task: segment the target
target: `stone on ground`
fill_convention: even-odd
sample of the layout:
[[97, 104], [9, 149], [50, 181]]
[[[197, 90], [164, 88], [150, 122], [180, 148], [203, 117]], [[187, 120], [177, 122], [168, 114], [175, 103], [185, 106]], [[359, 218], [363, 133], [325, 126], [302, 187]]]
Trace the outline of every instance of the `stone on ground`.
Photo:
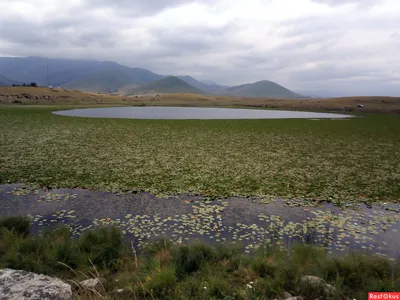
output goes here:
[[60, 279], [25, 271], [8, 269], [0, 269], [0, 299], [21, 300], [71, 300], [73, 296], [71, 286], [65, 283]]

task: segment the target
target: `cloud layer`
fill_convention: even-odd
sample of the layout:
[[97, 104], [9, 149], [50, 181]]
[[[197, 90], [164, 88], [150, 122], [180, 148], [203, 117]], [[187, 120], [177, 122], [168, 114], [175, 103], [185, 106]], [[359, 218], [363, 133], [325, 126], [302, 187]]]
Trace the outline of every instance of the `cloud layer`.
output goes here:
[[280, 83], [298, 92], [320, 95], [400, 95], [400, 2], [389, 0], [246, 0], [199, 0], [195, 1], [175, 0], [74, 0], [70, 1], [48, 0], [15, 0], [8, 3], [0, 2], [0, 56], [41, 56], [63, 58], [77, 58], [111, 60], [134, 67], [143, 67], [162, 74], [191, 75], [197, 78], [213, 80], [221, 84], [239, 84], [267, 79]]

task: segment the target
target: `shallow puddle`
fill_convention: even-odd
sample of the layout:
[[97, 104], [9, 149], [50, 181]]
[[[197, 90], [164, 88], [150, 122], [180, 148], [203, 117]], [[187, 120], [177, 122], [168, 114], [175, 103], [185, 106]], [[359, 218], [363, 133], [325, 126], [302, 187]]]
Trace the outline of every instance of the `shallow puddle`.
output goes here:
[[152, 240], [163, 237], [182, 243], [199, 240], [214, 244], [221, 243], [242, 243], [244, 252], [250, 253], [258, 247], [269, 243], [289, 247], [298, 242], [303, 242], [324, 246], [328, 252], [344, 252], [350, 250], [366, 251], [387, 256], [394, 259], [398, 257], [400, 246], [400, 204], [379, 204], [368, 207], [364, 205], [355, 205], [342, 209], [328, 203], [317, 204], [296, 200], [288, 201], [278, 200], [265, 202], [260, 199], [250, 198], [232, 198], [209, 201], [200, 196], [178, 195], [168, 198], [159, 198], [147, 193], [117, 195], [113, 193], [78, 189], [56, 189], [48, 191], [29, 189], [19, 185], [0, 185], [0, 216], [29, 215], [33, 218], [32, 232], [38, 234], [41, 230], [64, 225], [70, 227], [74, 235], [78, 236], [86, 230], [102, 225], [116, 225], [124, 231], [126, 237], [139, 249]]

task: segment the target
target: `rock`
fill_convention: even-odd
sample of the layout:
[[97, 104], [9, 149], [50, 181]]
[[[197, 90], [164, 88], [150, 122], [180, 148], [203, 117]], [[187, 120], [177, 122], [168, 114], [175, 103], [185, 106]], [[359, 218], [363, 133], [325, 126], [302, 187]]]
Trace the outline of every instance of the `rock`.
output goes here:
[[283, 294], [283, 299], [288, 299], [292, 298], [292, 295], [289, 293], [285, 291]]
[[302, 300], [304, 299], [300, 296], [294, 296], [296, 297], [291, 297], [284, 300]]
[[318, 284], [324, 284], [326, 283], [323, 279], [316, 276], [312, 276], [308, 275], [301, 277], [301, 279], [302, 284], [303, 283]]
[[336, 292], [336, 291], [335, 287], [332, 286], [328, 284], [325, 284], [324, 287], [324, 291], [326, 295], [330, 295], [331, 296], [335, 294]]
[[99, 292], [103, 290], [104, 290], [101, 280], [97, 278], [93, 279], [88, 279], [83, 281], [79, 283], [81, 288], [82, 288], [85, 290], [87, 290]]
[[71, 300], [73, 295], [71, 286], [59, 279], [24, 271], [8, 269], [0, 269], [0, 299], [36, 300]]
[[326, 296], [331, 296], [335, 294], [336, 292], [336, 288], [326, 283], [323, 279], [316, 276], [312, 276], [308, 275], [307, 276], [303, 276], [300, 281], [301, 281], [302, 284], [307, 284], [311, 286], [322, 287]]

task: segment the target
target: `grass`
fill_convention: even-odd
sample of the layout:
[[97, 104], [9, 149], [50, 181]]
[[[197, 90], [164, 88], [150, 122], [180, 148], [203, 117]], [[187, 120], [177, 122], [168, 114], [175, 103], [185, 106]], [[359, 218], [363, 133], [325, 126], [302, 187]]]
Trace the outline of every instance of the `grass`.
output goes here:
[[[148, 95], [134, 96], [113, 95], [107, 94], [86, 93], [78, 91], [69, 91], [61, 89], [44, 88], [40, 87], [34, 89], [27, 87], [0, 87], [0, 104], [13, 105], [74, 105], [95, 105], [99, 106], [138, 105], [191, 106], [202, 106], [245, 107], [279, 109], [305, 110], [320, 111], [345, 111], [400, 114], [400, 97], [376, 97], [372, 96], [335, 98], [327, 99], [304, 99], [300, 100], [296, 99], [252, 98], [240, 98], [224, 96], [189, 94], [182, 93], [176, 94], [166, 94], [152, 93]], [[358, 108], [357, 104], [363, 104], [365, 108]]]
[[[26, 236], [25, 232], [29, 227], [29, 220], [11, 217], [6, 222], [17, 224], [22, 219], [26, 230], [15, 230], [11, 227], [0, 225], [0, 267], [19, 269], [55, 276], [73, 283], [88, 278], [103, 278], [103, 290], [98, 294], [76, 294], [81, 299], [120, 299], [269, 299], [280, 298], [285, 291], [297, 296], [301, 295], [306, 299], [315, 299], [317, 295], [323, 299], [342, 299], [346, 296], [352, 299], [364, 299], [369, 291], [394, 291], [400, 289], [400, 264], [394, 264], [383, 258], [352, 253], [339, 257], [327, 255], [323, 249], [305, 245], [298, 245], [287, 251], [266, 247], [261, 248], [252, 256], [243, 255], [239, 247], [222, 246], [212, 247], [203, 244], [177, 245], [164, 240], [151, 244], [138, 257], [128, 243], [122, 239], [122, 233], [114, 227], [105, 227], [87, 232], [78, 239], [73, 239], [69, 230], [63, 227], [39, 236]], [[305, 275], [319, 276], [336, 289], [332, 295], [325, 294], [323, 287], [306, 284], [300, 280]], [[114, 292], [120, 288], [120, 293]], [[0, 224], [6, 223], [2, 220]]]
[[397, 202], [400, 198], [400, 120], [398, 116], [384, 115], [369, 115], [344, 121], [337, 120], [158, 120], [90, 119], [55, 116], [50, 113], [58, 107], [46, 108], [0, 107], [0, 183], [17, 182], [49, 187], [80, 187], [116, 191], [144, 190], [158, 194], [189, 192], [212, 196], [251, 196], [320, 199], [334, 202], [383, 200]]

